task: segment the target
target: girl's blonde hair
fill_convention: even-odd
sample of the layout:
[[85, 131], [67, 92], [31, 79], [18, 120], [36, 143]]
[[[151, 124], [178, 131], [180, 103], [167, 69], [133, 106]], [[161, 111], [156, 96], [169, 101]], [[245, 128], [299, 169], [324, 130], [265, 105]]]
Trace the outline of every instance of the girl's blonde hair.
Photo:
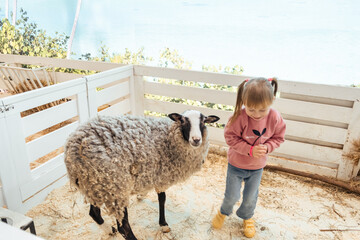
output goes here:
[[244, 80], [238, 87], [236, 104], [235, 108], [234, 113], [230, 120], [231, 125], [235, 120], [240, 115], [243, 104], [249, 107], [266, 107], [271, 105], [277, 92], [278, 87], [278, 83], [276, 78], [268, 78], [270, 79], [262, 78], [254, 78], [250, 80]]

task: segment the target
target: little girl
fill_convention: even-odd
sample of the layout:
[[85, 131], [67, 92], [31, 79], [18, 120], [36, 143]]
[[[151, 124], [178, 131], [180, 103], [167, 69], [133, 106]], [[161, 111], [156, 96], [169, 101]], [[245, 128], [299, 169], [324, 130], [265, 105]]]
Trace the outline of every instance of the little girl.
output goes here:
[[278, 85], [276, 79], [255, 78], [250, 80], [246, 80], [240, 84], [238, 88], [237, 99], [234, 113], [225, 127], [224, 134], [226, 142], [229, 146], [228, 155], [228, 166], [226, 182], [226, 187], [224, 199], [220, 209], [212, 222], [212, 226], [216, 229], [220, 229], [224, 222], [225, 217], [230, 215], [236, 202], [240, 199], [240, 192], [242, 183], [244, 180], [244, 186], [242, 203], [236, 212], [237, 216], [243, 219], [244, 236], [251, 238], [255, 235], [255, 222], [251, 219], [254, 214], [258, 195], [258, 191], [262, 175], [263, 169], [266, 164], [267, 155], [279, 147], [284, 140], [286, 126], [279, 112], [271, 108], [274, 99], [276, 94]]

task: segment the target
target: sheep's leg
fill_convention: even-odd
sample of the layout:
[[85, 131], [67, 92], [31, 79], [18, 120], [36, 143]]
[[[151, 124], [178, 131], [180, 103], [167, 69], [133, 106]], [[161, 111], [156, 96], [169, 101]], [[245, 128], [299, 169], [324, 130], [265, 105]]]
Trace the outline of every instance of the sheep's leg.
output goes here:
[[94, 221], [100, 225], [104, 223], [104, 221], [102, 217], [101, 216], [101, 212], [100, 208], [97, 207], [91, 204], [90, 205], [90, 209], [89, 214], [93, 219]]
[[169, 233], [171, 229], [169, 227], [165, 219], [165, 206], [166, 196], [165, 192], [160, 192], [159, 194], [158, 192], [159, 209], [159, 225], [161, 226], [162, 232], [167, 233], [168, 231]]
[[[104, 221], [101, 215], [101, 209], [95, 206], [90, 204], [90, 209], [89, 214], [97, 224], [101, 225], [105, 222]], [[110, 234], [108, 235], [112, 235], [116, 234], [116, 230], [112, 225], [111, 228], [111, 233], [110, 231], [109, 233], [107, 228], [109, 227], [108, 225], [103, 227], [105, 232], [108, 233]]]
[[118, 220], [116, 220], [119, 233], [126, 239], [124, 240], [137, 240], [137, 239], [134, 235], [130, 226], [128, 219], [128, 214], [127, 209], [125, 206], [124, 215], [124, 216], [122, 220], [122, 225], [119, 224]]

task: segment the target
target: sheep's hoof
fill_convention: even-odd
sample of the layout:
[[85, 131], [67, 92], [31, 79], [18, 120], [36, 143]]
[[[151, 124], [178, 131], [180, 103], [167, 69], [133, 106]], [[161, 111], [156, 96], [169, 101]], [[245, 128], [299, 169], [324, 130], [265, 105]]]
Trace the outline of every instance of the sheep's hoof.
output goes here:
[[116, 228], [115, 229], [112, 225], [111, 229], [111, 233], [110, 231], [109, 236], [116, 236], [117, 231]]
[[171, 230], [169, 226], [161, 226], [161, 229], [163, 233], [167, 233], [171, 231]]

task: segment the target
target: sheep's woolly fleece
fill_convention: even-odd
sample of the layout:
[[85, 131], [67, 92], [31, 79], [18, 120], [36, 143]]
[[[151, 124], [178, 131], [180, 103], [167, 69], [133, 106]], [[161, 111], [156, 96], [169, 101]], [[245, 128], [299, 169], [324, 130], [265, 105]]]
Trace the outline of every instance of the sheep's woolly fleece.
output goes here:
[[207, 155], [208, 147], [207, 131], [205, 129], [202, 144], [199, 148], [192, 148], [182, 137], [180, 123], [174, 122], [167, 118], [148, 118], [129, 116], [116, 117], [100, 116], [81, 126], [69, 137], [65, 149], [65, 162], [71, 182], [75, 187], [77, 178], [80, 191], [85, 195], [87, 201], [96, 206], [105, 205], [106, 209], [118, 219], [122, 219], [124, 207], [129, 205], [129, 196], [133, 194], [144, 194], [150, 190], [164, 191], [173, 184], [185, 180], [195, 172], [200, 170], [202, 163]]

